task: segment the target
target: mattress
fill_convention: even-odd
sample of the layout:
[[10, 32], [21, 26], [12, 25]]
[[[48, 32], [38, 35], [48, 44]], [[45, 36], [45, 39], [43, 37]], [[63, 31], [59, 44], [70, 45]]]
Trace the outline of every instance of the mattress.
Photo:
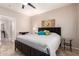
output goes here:
[[51, 33], [51, 35], [43, 35], [31, 34], [29, 33], [25, 35], [18, 35], [16, 39], [17, 40], [27, 45], [32, 47], [33, 48], [37, 49], [43, 52], [48, 54], [47, 49], [48, 48], [51, 56], [54, 55], [56, 55], [56, 50], [58, 49], [60, 42], [60, 36], [59, 35], [55, 33]]

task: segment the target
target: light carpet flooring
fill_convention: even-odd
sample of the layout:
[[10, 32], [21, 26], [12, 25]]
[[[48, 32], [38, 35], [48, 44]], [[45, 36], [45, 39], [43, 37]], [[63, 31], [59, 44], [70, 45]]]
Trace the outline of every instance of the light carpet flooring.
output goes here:
[[[0, 46], [0, 56], [24, 56], [24, 54], [23, 54], [19, 51], [18, 50], [16, 51], [14, 50], [15, 44], [14, 46], [14, 42], [8, 41], [4, 41], [6, 42], [2, 42]], [[57, 56], [79, 56], [79, 51], [77, 50], [72, 50], [72, 52], [67, 49], [65, 51], [63, 48], [59, 48], [57, 52]]]

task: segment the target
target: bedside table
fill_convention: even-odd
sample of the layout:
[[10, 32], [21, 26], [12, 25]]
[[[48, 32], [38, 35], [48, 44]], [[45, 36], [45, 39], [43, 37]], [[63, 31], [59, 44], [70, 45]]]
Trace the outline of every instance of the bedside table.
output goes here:
[[64, 40], [63, 45], [64, 43], [64, 51], [67, 45], [68, 47], [69, 45], [71, 53], [72, 51], [72, 40], [70, 39], [71, 40], [62, 39]]
[[19, 32], [19, 34], [24, 35], [30, 32]]

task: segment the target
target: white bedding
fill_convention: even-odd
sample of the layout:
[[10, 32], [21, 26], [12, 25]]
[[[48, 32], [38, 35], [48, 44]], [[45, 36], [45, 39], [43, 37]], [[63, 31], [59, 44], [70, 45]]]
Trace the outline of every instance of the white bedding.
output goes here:
[[55, 56], [56, 55], [56, 51], [58, 48], [60, 44], [60, 36], [59, 35], [55, 33], [51, 33], [51, 35], [44, 35], [30, 34], [31, 33], [24, 35], [19, 35], [17, 36], [17, 40], [22, 42], [32, 47], [41, 51], [45, 53], [47, 53], [47, 48], [48, 48], [51, 56]]

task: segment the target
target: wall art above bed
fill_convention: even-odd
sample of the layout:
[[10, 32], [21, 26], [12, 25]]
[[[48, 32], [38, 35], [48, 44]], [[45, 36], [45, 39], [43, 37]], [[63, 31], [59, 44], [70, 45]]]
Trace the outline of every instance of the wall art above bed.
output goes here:
[[53, 20], [43, 20], [41, 25], [43, 26], [41, 27], [55, 27], [55, 19], [51, 19]]

